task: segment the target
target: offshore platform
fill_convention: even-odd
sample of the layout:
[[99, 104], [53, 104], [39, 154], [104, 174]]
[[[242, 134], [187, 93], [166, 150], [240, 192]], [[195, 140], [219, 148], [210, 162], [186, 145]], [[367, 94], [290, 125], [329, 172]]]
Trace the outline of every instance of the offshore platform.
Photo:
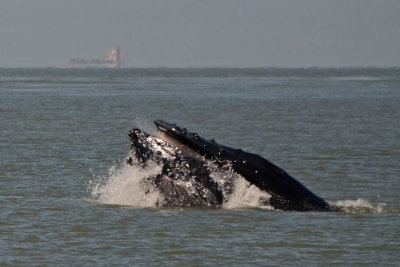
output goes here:
[[121, 68], [124, 64], [124, 59], [122, 58], [120, 49], [117, 45], [115, 48], [109, 50], [106, 55], [105, 59], [93, 59], [75, 58], [71, 58], [70, 61], [70, 65], [84, 65], [89, 66], [93, 65], [102, 66], [110, 68]]

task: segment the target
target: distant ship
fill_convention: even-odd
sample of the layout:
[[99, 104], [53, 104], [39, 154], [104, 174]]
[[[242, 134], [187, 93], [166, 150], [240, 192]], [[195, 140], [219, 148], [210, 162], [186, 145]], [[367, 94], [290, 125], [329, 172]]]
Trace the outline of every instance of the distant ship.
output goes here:
[[109, 68], [121, 68], [124, 64], [124, 60], [121, 55], [121, 51], [118, 45], [114, 48], [109, 50], [105, 59], [94, 59], [74, 58], [70, 59], [70, 64], [73, 65], [102, 65]]

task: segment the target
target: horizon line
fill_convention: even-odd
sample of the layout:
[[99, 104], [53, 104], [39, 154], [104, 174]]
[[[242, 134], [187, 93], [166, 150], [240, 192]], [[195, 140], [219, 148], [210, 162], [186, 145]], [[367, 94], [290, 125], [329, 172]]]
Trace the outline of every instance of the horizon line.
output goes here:
[[109, 70], [118, 69], [393, 69], [400, 68], [400, 65], [396, 66], [359, 66], [356, 65], [352, 66], [295, 66], [233, 66], [235, 67], [229, 66], [186, 66], [182, 67], [172, 66], [145, 66], [141, 67], [137, 66], [133, 66], [114, 68], [99, 66], [87, 66], [81, 67], [73, 66], [75, 67], [69, 66], [26, 66], [24, 67], [20, 66], [16, 67], [12, 67], [0, 66], [0, 69], [111, 69]]

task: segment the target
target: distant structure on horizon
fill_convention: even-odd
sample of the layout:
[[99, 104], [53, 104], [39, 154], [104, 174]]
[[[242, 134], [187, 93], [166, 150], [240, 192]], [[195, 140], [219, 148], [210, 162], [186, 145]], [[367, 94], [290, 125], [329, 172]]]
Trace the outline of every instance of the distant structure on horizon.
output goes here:
[[120, 49], [117, 45], [116, 47], [108, 51], [105, 59], [95, 59], [89, 60], [91, 59], [77, 58], [71, 58], [70, 61], [70, 65], [102, 65], [109, 68], [121, 68], [124, 64], [124, 59], [122, 58]]

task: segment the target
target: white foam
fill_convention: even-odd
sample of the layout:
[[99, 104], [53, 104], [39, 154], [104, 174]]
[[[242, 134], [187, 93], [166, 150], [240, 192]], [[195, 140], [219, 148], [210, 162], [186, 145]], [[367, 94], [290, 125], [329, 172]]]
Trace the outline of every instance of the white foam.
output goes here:
[[338, 207], [344, 211], [344, 212], [353, 213], [381, 213], [385, 212], [386, 203], [379, 203], [375, 206], [365, 199], [359, 198], [355, 200], [341, 200], [333, 202], [329, 202], [329, 204], [333, 206]]
[[[161, 166], [154, 164], [144, 169], [140, 167], [131, 166], [126, 164], [112, 166], [109, 170], [107, 174], [102, 177], [94, 177], [90, 182], [88, 190], [91, 192], [90, 201], [101, 204], [107, 204], [129, 206], [139, 208], [152, 207], [156, 207], [158, 203], [162, 203], [163, 198], [152, 185], [151, 182], [145, 183], [147, 177], [155, 175], [161, 172]], [[265, 205], [265, 201], [271, 198], [269, 194], [260, 190], [256, 186], [252, 185], [241, 176], [235, 173], [231, 170], [223, 171], [217, 170], [214, 165], [214, 171], [211, 172], [211, 177], [219, 184], [220, 188], [223, 192], [224, 200], [222, 208], [229, 209], [257, 208], [268, 209], [273, 209], [272, 207]], [[191, 186], [191, 182], [186, 182], [189, 191]]]
[[[111, 167], [106, 175], [98, 177], [94, 177], [89, 183], [90, 201], [101, 204], [107, 204], [129, 206], [137, 208], [155, 207], [164, 200], [163, 198], [151, 183], [155, 181], [146, 182], [146, 178], [160, 173], [162, 168], [156, 164], [143, 168], [126, 164], [118, 164]], [[219, 184], [219, 189], [223, 192], [224, 198], [222, 208], [227, 209], [236, 209], [257, 208], [273, 210], [274, 208], [266, 204], [271, 196], [250, 183], [231, 169], [227, 170], [221, 170], [211, 163], [209, 163], [212, 179]], [[362, 198], [353, 200], [349, 199], [347, 200], [329, 201], [330, 205], [338, 208], [347, 213], [383, 213], [391, 210], [387, 208], [385, 203], [372, 204], [368, 201]], [[185, 186], [190, 190], [192, 186], [191, 181], [185, 181]]]
[[209, 162], [208, 167], [210, 171], [211, 178], [219, 185], [219, 189], [223, 192], [224, 197], [223, 208], [228, 209], [258, 208], [269, 209], [273, 209], [273, 207], [265, 204], [267, 200], [271, 197], [268, 193], [262, 191], [257, 187], [251, 184], [244, 178], [240, 175], [234, 172], [232, 168], [229, 164], [225, 166], [228, 170], [222, 170], [215, 166], [213, 163]]
[[159, 197], [158, 191], [148, 187], [144, 182], [144, 179], [156, 173], [160, 172], [160, 167], [154, 166], [145, 169], [137, 168], [124, 164], [125, 165], [111, 167], [108, 175], [104, 178], [105, 182], [101, 182], [102, 179], [92, 181], [89, 189], [91, 192], [91, 198], [95, 203], [105, 204], [124, 205], [142, 208], [147, 207], [155, 207]]
[[236, 174], [236, 177], [233, 182], [234, 182], [234, 189], [232, 193], [222, 207], [228, 209], [253, 208], [260, 208], [273, 210], [273, 207], [264, 204], [271, 196], [267, 193], [262, 191], [258, 188], [256, 186], [252, 185], [242, 177]]

